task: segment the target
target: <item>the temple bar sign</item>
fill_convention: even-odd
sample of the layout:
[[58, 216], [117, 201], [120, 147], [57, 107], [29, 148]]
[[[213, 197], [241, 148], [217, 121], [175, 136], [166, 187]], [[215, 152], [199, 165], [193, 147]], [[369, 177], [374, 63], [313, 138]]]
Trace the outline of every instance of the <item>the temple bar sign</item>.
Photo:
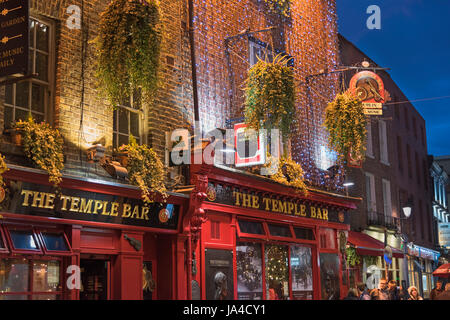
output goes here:
[[9, 76], [17, 76], [26, 75], [28, 68], [28, 59], [29, 49], [28, 45], [29, 21], [29, 7], [28, 0], [0, 0], [0, 79]]

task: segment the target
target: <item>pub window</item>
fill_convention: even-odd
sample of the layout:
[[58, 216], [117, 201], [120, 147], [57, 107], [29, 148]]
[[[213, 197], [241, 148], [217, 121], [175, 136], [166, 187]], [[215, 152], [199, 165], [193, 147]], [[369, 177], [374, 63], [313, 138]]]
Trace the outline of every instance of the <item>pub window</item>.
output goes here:
[[113, 113], [113, 147], [116, 148], [129, 143], [129, 139], [132, 134], [138, 144], [142, 143], [141, 131], [142, 131], [141, 119], [143, 115], [142, 108], [141, 90], [136, 90], [130, 98], [116, 108]]
[[29, 25], [29, 73], [38, 75], [31, 79], [5, 85], [4, 118], [4, 124], [5, 128], [11, 128], [12, 124], [19, 120], [27, 120], [30, 113], [37, 123], [47, 119], [52, 96], [52, 87], [51, 83], [54, 70], [52, 66], [52, 62], [54, 58], [54, 53], [51, 44], [51, 40], [52, 24], [31, 17]]
[[252, 234], [259, 235], [265, 235], [265, 232], [263, 226], [261, 222], [247, 221], [243, 220], [239, 220], [238, 222], [240, 231], [242, 233]]
[[221, 238], [220, 231], [220, 221], [214, 221], [212, 219], [210, 223], [211, 227], [211, 239], [219, 239]]
[[315, 240], [315, 238], [313, 230], [308, 228], [294, 227], [294, 232], [297, 239], [310, 240]]
[[70, 247], [63, 233], [57, 234], [59, 233], [53, 233], [43, 232], [41, 233], [45, 249], [48, 251], [70, 252]]
[[13, 248], [17, 250], [37, 251], [41, 251], [40, 250], [37, 240], [33, 231], [31, 230], [8, 230]]
[[321, 248], [326, 249], [337, 249], [335, 232], [333, 229], [327, 228], [323, 228], [319, 230], [320, 244]]
[[268, 226], [269, 232], [271, 236], [282, 237], [287, 237], [291, 238], [292, 236], [289, 226], [285, 226], [272, 224], [268, 224]]
[[276, 49], [275, 50], [269, 45], [253, 37], [249, 37], [249, 63], [251, 67], [257, 63], [259, 59], [265, 61], [272, 62], [275, 56], [279, 54], [283, 54], [283, 55], [287, 56], [288, 60], [287, 66], [294, 66], [294, 60], [288, 55], [286, 53]]

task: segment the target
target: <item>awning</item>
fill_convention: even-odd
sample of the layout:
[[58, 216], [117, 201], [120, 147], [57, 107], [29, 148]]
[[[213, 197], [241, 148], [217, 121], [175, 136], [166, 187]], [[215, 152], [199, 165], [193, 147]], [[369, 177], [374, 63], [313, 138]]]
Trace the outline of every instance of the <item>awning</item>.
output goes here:
[[[349, 231], [348, 238], [348, 242], [356, 248], [356, 252], [360, 255], [379, 256], [383, 256], [385, 247], [384, 243], [366, 234], [358, 232]], [[391, 247], [392, 249], [393, 257], [400, 258], [404, 257], [403, 253], [397, 249]]]
[[449, 278], [450, 276], [450, 264], [444, 264], [437, 268], [433, 273], [433, 275], [438, 277]]

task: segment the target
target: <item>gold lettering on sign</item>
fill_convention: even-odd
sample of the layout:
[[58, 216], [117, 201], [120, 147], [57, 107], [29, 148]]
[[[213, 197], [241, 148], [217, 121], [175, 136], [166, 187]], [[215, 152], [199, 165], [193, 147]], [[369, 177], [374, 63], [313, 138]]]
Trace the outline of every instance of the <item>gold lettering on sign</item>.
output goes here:
[[322, 209], [322, 214], [323, 220], [327, 220], [328, 222], [328, 210], [326, 209]]
[[54, 209], [54, 204], [55, 194], [47, 193], [45, 204], [44, 208], [49, 209]]
[[316, 208], [312, 206], [311, 205], [310, 212], [310, 217], [312, 218], [316, 218]]
[[140, 219], [139, 214], [139, 207], [140, 206], [136, 205], [133, 210], [133, 212], [131, 216], [131, 218]]
[[294, 203], [290, 202], [288, 204], [288, 214], [291, 215], [294, 208]]
[[255, 195], [253, 196], [252, 197], [252, 208], [257, 209], [259, 209], [260, 205], [259, 204], [259, 197]]
[[149, 220], [148, 214], [149, 212], [149, 208], [147, 207], [142, 207], [142, 212], [141, 219], [144, 219], [145, 216], [145, 220]]
[[111, 211], [110, 216], [114, 216], [114, 217], [118, 215], [118, 213], [119, 203], [115, 202], [112, 202], [111, 207]]
[[131, 215], [131, 205], [127, 204], [124, 204], [123, 206], [123, 210], [122, 217], [129, 218]]
[[287, 213], [287, 203], [285, 201], [279, 200], [278, 201], [278, 205], [280, 214], [281, 213]]
[[243, 199], [242, 202], [242, 206], [247, 207], [251, 207], [251, 196], [248, 194], [242, 194]]
[[45, 193], [41, 192], [33, 192], [33, 201], [31, 206], [33, 207], [44, 208], [45, 195], [46, 195]]
[[61, 195], [60, 198], [62, 201], [62, 205], [61, 210], [66, 211], [67, 209], [67, 200], [71, 198], [70, 197], [63, 195]]
[[104, 215], [110, 215], [110, 212], [106, 210], [108, 205], [108, 201], [103, 201], [103, 210], [101, 214]]
[[98, 214], [98, 211], [103, 208], [103, 202], [99, 200], [95, 200], [94, 205], [94, 209], [93, 214]]
[[265, 205], [265, 210], [268, 211], [270, 210], [269, 205], [271, 199], [269, 198], [264, 197], [263, 200], [263, 201]]
[[79, 208], [78, 205], [79, 207], [80, 198], [78, 197], [72, 197], [71, 200], [71, 205], [69, 211], [74, 212], [79, 212]]
[[242, 197], [242, 193], [234, 191], [233, 190], [233, 195], [235, 198], [235, 204], [236, 206], [240, 206], [240, 197]]
[[23, 206], [28, 207], [29, 205], [29, 198], [33, 193], [32, 191], [24, 190], [22, 190], [21, 195], [24, 195], [24, 199], [22, 205]]
[[88, 200], [84, 198], [81, 198], [80, 209], [79, 207], [79, 212], [84, 213], [91, 214], [92, 212], [92, 208], [93, 200], [90, 199]]

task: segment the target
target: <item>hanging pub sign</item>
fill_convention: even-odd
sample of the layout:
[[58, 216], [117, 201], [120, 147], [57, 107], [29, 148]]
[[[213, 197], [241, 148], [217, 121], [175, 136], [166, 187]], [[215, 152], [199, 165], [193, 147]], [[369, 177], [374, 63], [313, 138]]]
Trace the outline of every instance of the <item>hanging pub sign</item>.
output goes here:
[[343, 209], [341, 211], [327, 207], [326, 205], [314, 204], [309, 203], [296, 198], [281, 198], [276, 194], [269, 194], [265, 193], [264, 195], [254, 192], [224, 185], [209, 183], [207, 190], [207, 200], [211, 202], [257, 210], [261, 210], [267, 212], [298, 217], [325, 221], [339, 223], [349, 224], [349, 216]]
[[362, 168], [363, 161], [362, 160], [360, 156], [357, 156], [353, 154], [351, 147], [350, 150], [347, 156], [347, 165], [348, 167], [357, 168]]
[[245, 123], [239, 123], [234, 125], [235, 145], [235, 167], [243, 167], [264, 164], [266, 159], [265, 155], [266, 153], [265, 149], [264, 136], [261, 132], [258, 136], [257, 130], [246, 130], [247, 126]]
[[382, 105], [386, 100], [385, 93], [384, 84], [380, 76], [373, 72], [369, 71], [363, 71], [358, 73], [353, 76], [350, 82], [350, 88], [351, 92], [355, 95], [362, 101], [364, 108], [364, 114], [369, 115], [382, 115]]
[[143, 200], [114, 195], [110, 195], [79, 190], [63, 188], [57, 195], [53, 187], [18, 181], [10, 180], [7, 196], [0, 204], [0, 211], [20, 214], [65, 219], [117, 224], [146, 227], [169, 229], [176, 229], [178, 224], [180, 206], [172, 204], [155, 202], [149, 205], [144, 204]]
[[28, 0], [0, 0], [0, 79], [9, 76], [18, 76], [25, 75], [28, 70], [28, 59], [29, 49], [28, 45], [29, 21], [29, 7]]

